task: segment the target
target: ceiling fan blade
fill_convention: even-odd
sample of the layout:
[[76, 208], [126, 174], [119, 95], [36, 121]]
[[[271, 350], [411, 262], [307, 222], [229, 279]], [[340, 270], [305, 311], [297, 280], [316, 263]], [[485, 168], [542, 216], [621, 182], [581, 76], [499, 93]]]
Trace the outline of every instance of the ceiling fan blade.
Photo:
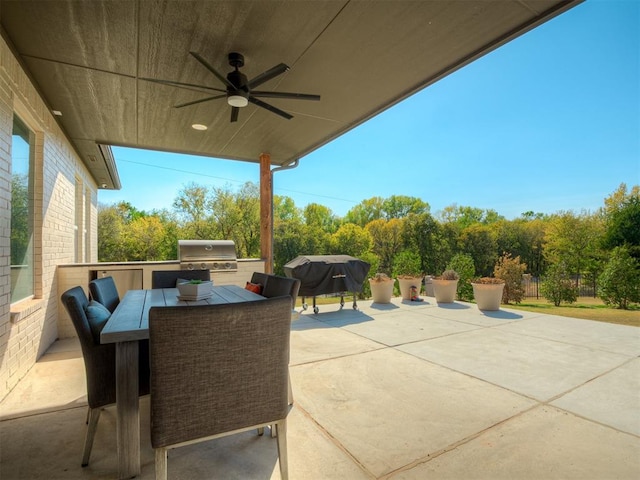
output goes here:
[[256, 98], [252, 96], [249, 96], [248, 101], [258, 106], [268, 110], [286, 119], [290, 119], [294, 117], [293, 116], [271, 105], [261, 101]]
[[285, 92], [279, 92], [257, 91], [251, 91], [252, 95], [257, 97], [274, 98], [305, 100], [319, 101], [321, 97], [318, 95], [297, 93]]
[[231, 117], [230, 122], [236, 122], [238, 119], [239, 110], [241, 110], [237, 107], [232, 107], [231, 112]]
[[201, 56], [196, 52], [190, 52], [190, 54], [196, 58], [200, 63], [212, 73], [226, 86], [236, 90], [236, 88], [226, 77], [222, 75], [216, 70]]
[[180, 108], [205, 102], [222, 98], [226, 97], [226, 94], [222, 94], [224, 95], [219, 95], [215, 96], [188, 102], [176, 105], [174, 105], [174, 108]]
[[289, 70], [289, 67], [283, 63], [280, 63], [249, 81], [247, 85], [251, 89], [260, 85], [266, 82]]
[[202, 93], [209, 93], [205, 91], [213, 91], [223, 93], [227, 91], [217, 88], [200, 85], [193, 84], [174, 81], [157, 79], [147, 78], [140, 77], [139, 80], [141, 80], [164, 85], [172, 86]]

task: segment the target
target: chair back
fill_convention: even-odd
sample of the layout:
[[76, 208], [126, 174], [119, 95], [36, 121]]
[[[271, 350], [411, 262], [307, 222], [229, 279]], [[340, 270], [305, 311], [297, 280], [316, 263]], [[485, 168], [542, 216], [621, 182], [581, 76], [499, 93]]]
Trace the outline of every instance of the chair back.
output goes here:
[[264, 287], [268, 278], [269, 274], [261, 272], [253, 272], [251, 279], [251, 283], [258, 284], [262, 285]]
[[208, 281], [211, 279], [209, 270], [159, 270], [155, 271], [152, 271], [152, 288], [156, 289], [159, 288], [175, 288], [178, 279]]
[[113, 277], [109, 276], [90, 281], [89, 286], [90, 293], [92, 298], [103, 305], [112, 313], [120, 302], [120, 298]]
[[115, 344], [101, 344], [96, 342], [86, 313], [89, 301], [82, 287], [77, 286], [63, 293], [61, 299], [73, 323], [80, 342], [84, 360], [87, 384], [87, 394], [89, 407], [94, 408], [115, 403], [116, 398], [115, 363]]
[[151, 439], [154, 449], [285, 419], [288, 412], [288, 375], [291, 304], [290, 296], [250, 302], [202, 306], [152, 307], [149, 313], [151, 376]]
[[287, 295], [291, 297], [292, 301], [292, 309], [295, 308], [295, 305], [300, 287], [300, 280], [292, 278], [279, 276], [270, 274], [267, 279], [262, 292], [262, 296], [269, 298]]

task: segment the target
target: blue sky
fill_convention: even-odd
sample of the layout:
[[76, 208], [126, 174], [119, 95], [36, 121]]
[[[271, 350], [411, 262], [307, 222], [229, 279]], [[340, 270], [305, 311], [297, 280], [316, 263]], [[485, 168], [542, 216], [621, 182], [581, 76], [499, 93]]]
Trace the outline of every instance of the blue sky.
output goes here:
[[[450, 204], [491, 209], [512, 220], [527, 211], [553, 213], [566, 210], [594, 212], [622, 182], [629, 187], [640, 184], [640, 0], [589, 0], [467, 66], [300, 160], [298, 168], [274, 173], [274, 194], [292, 197], [299, 208], [311, 203], [322, 203], [340, 217], [363, 200], [375, 196], [410, 195], [428, 202], [434, 215]], [[189, 182], [236, 189], [246, 181], [260, 182], [258, 164], [113, 147], [122, 187], [119, 191], [99, 190], [98, 201], [106, 205], [124, 200], [142, 210], [170, 208], [178, 192]]]

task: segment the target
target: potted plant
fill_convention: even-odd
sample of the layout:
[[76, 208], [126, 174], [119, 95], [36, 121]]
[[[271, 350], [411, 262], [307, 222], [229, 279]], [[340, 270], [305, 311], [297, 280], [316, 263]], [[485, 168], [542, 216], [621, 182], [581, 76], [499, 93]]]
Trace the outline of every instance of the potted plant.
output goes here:
[[[394, 262], [394, 269], [395, 275], [398, 281], [401, 296], [403, 300], [412, 300], [412, 295], [415, 299], [420, 295], [422, 280], [424, 276], [421, 269], [420, 258], [417, 254], [409, 251], [402, 251], [396, 258]], [[412, 293], [412, 286], [413, 288], [413, 296]]]
[[458, 273], [454, 270], [449, 269], [444, 271], [441, 276], [432, 278], [432, 282], [434, 291], [434, 295], [437, 303], [450, 303], [454, 302], [456, 294], [458, 281], [459, 277]]
[[393, 292], [394, 280], [384, 273], [376, 273], [373, 277], [369, 278], [369, 282], [372, 296], [374, 303], [384, 303], [382, 304], [390, 303]]
[[211, 295], [213, 283], [210, 281], [206, 281], [195, 279], [182, 283], [178, 283], [177, 287], [179, 291], [180, 297], [190, 298], [194, 298], [199, 299]]
[[483, 310], [499, 310], [505, 285], [505, 281], [503, 279], [492, 277], [481, 277], [483, 278], [474, 279], [471, 283], [473, 290], [474, 296], [478, 309]]

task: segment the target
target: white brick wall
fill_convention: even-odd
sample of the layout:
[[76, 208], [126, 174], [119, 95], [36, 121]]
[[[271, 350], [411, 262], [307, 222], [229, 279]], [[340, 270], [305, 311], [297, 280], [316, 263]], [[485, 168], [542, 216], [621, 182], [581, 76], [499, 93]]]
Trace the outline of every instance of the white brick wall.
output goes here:
[[[97, 184], [61, 131], [44, 103], [3, 40], [0, 37], [0, 400], [4, 397], [28, 371], [58, 336], [58, 292], [56, 274], [57, 265], [74, 262], [75, 179], [79, 177], [84, 188], [90, 191], [91, 206], [89, 218], [83, 217], [90, 224], [85, 226], [90, 232], [89, 259], [97, 259]], [[35, 247], [34, 275], [35, 279], [35, 299], [10, 306], [10, 198], [11, 138], [14, 112], [18, 115], [35, 134], [35, 223], [34, 227]]]

